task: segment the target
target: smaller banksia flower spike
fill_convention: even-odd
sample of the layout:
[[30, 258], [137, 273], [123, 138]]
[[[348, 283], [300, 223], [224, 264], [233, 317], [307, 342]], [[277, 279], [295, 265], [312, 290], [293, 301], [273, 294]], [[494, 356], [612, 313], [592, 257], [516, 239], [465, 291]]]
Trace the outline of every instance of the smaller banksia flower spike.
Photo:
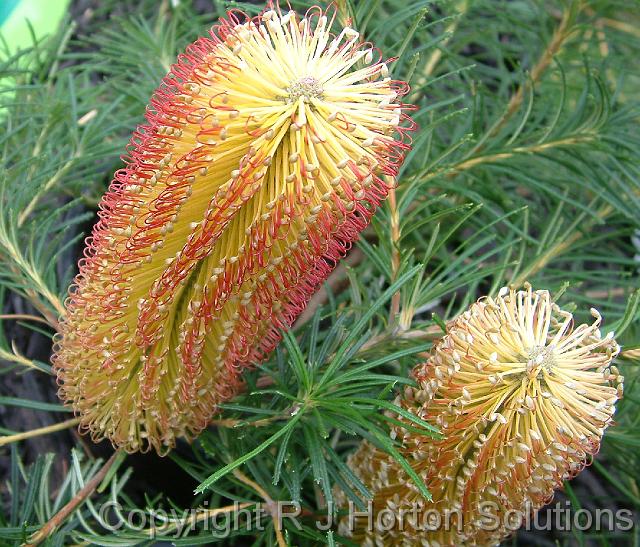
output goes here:
[[154, 449], [163, 454], [172, 447], [177, 437], [192, 438], [205, 427], [220, 403], [236, 394], [242, 368], [260, 362], [278, 343], [281, 330], [290, 326], [315, 291], [354, 242], [388, 192], [410, 145], [409, 132], [414, 127], [400, 98], [409, 90], [406, 83], [390, 79], [386, 61], [351, 28], [333, 29], [336, 12], [312, 8], [304, 17], [271, 3], [266, 11], [253, 18], [234, 10], [182, 54], [152, 98], [147, 113], [147, 123], [136, 130], [127, 149], [127, 167], [119, 172], [101, 203], [98, 222], [90, 239], [69, 299], [54, 357], [62, 399], [71, 404], [95, 440], [105, 438], [129, 451]]
[[[611, 424], [616, 402], [622, 395], [622, 379], [612, 361], [620, 350], [612, 335], [600, 335], [601, 316], [592, 308], [593, 324], [575, 327], [572, 314], [557, 307], [546, 290], [534, 291], [527, 285], [524, 290], [501, 289], [497, 297], [483, 297], [447, 325], [445, 336], [435, 344], [427, 360], [412, 371], [418, 387], [407, 389], [396, 403], [440, 429], [443, 438], [435, 439], [397, 428], [393, 433], [401, 442], [403, 453], [432, 493], [432, 501], [424, 500], [397, 463], [384, 453], [365, 442], [351, 458], [350, 466], [373, 493], [373, 512], [392, 507], [408, 516], [418, 506], [417, 518], [390, 527], [366, 529], [362, 521], [352, 530], [343, 520], [341, 530], [368, 545], [496, 545], [513, 531], [505, 526], [505, 515], [515, 510], [525, 518], [553, 499], [555, 489], [579, 472], [599, 448], [604, 429]], [[480, 511], [497, 519], [498, 526], [489, 526]], [[442, 516], [440, 526], [434, 526], [435, 514]], [[452, 515], [447, 526], [446, 514]]]

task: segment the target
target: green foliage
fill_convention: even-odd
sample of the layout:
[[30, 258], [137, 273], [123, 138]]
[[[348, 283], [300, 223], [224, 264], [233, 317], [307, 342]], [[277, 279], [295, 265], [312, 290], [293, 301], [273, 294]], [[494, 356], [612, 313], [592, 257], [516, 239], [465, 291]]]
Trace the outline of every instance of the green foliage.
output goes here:
[[[169, 457], [195, 480], [191, 504], [176, 505], [171, 492], [152, 488], [144, 499], [126, 493], [131, 474], [125, 458], [93, 497], [70, 516], [49, 540], [50, 544], [143, 545], [165, 536], [178, 545], [209, 544], [218, 537], [188, 510], [224, 508], [280, 500], [300, 504], [300, 522], [284, 519], [284, 537], [293, 545], [337, 544], [337, 532], [320, 532], [312, 523], [330, 509], [335, 485], [360, 506], [369, 493], [344, 462], [363, 437], [402, 460], [387, 432], [396, 393], [411, 381], [407, 375], [444, 324], [481, 295], [494, 294], [504, 284], [529, 282], [557, 293], [564, 307], [575, 307], [577, 319], [587, 319], [592, 306], [603, 312], [606, 330], [615, 330], [625, 351], [618, 364], [626, 377], [626, 393], [593, 470], [624, 504], [640, 509], [637, 478], [640, 471], [638, 357], [640, 348], [639, 263], [633, 237], [640, 227], [640, 146], [637, 60], [640, 56], [640, 16], [626, 2], [598, 0], [586, 3], [490, 0], [404, 3], [397, 0], [339, 1], [360, 31], [388, 56], [397, 56], [393, 76], [412, 83], [407, 101], [419, 105], [414, 117], [420, 126], [398, 183], [396, 211], [387, 203], [364, 234], [349, 267], [339, 269], [310, 314], [290, 332], [268, 362], [246, 375], [246, 393], [224, 407], [217, 421], [191, 446], [182, 446]], [[78, 36], [69, 22], [55, 35], [0, 65], [0, 296], [6, 304], [14, 295], [54, 326], [99, 199], [115, 170], [130, 130], [141, 121], [148, 97], [179, 51], [231, 6], [256, 12], [256, 6], [212, 1], [210, 14], [195, 13], [189, 2], [143, 2], [134, 13], [105, 17], [118, 2], [102, 1], [94, 22]], [[0, 544], [19, 544], [60, 510], [100, 467], [100, 461], [78, 453], [44, 455], [28, 466], [21, 462], [20, 445], [13, 444], [5, 502], [0, 508]], [[127, 525], [110, 533], [99, 508], [109, 501], [122, 505], [121, 512], [159, 510], [187, 516], [155, 529]], [[3, 374], [47, 374], [50, 368], [13, 343], [9, 319], [0, 320], [0, 361]], [[257, 515], [220, 541], [230, 545], [275, 545], [274, 520]], [[50, 413], [61, 409], [50, 403], [3, 397], [0, 405]], [[565, 545], [585, 544], [592, 538], [589, 531], [562, 539]], [[51, 477], [53, 459], [69, 461], [64, 477]], [[413, 417], [411, 427], [425, 431], [429, 425]], [[599, 536], [601, 545], [613, 545], [616, 540]], [[400, 238], [393, 236], [396, 214]]]

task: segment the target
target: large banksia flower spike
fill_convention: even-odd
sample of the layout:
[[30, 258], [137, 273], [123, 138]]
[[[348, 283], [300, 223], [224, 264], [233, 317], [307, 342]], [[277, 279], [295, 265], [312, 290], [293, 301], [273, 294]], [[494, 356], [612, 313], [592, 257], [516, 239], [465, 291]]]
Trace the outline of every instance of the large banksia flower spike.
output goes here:
[[147, 113], [147, 124], [137, 128], [128, 147], [127, 167], [119, 172], [100, 205], [100, 220], [94, 229], [69, 298], [54, 359], [62, 398], [72, 405], [95, 440], [105, 437], [128, 450], [168, 450], [179, 436], [191, 438], [206, 426], [218, 404], [235, 394], [242, 367], [259, 362], [278, 342], [280, 329], [288, 327], [364, 227], [386, 194], [409, 146], [408, 131], [413, 127], [399, 98], [408, 91], [405, 83], [389, 79], [387, 66], [371, 45], [361, 41], [357, 31], [347, 27], [331, 33], [336, 13], [313, 8], [303, 17], [274, 5], [255, 19], [234, 11], [186, 49], [154, 95]]
[[[484, 297], [447, 325], [446, 335], [434, 346], [427, 361], [412, 371], [419, 387], [407, 389], [397, 403], [440, 429], [443, 438], [435, 439], [401, 429], [393, 430], [403, 447], [403, 453], [428, 486], [433, 498], [431, 502], [424, 500], [397, 463], [384, 453], [365, 442], [351, 458], [350, 465], [374, 494], [372, 528], [361, 518], [353, 530], [346, 518], [341, 525], [343, 534], [354, 536], [367, 545], [493, 545], [511, 534], [513, 523], [504, 521], [510, 513], [526, 518], [553, 498], [554, 490], [578, 473], [598, 450], [604, 430], [611, 423], [616, 401], [622, 394], [622, 379], [612, 361], [620, 349], [611, 335], [600, 336], [601, 316], [593, 309], [594, 323], [574, 328], [573, 315], [554, 304], [548, 291], [533, 291], [529, 285], [522, 291], [502, 289], [497, 298]], [[386, 526], [374, 517], [383, 510], [406, 515]]]

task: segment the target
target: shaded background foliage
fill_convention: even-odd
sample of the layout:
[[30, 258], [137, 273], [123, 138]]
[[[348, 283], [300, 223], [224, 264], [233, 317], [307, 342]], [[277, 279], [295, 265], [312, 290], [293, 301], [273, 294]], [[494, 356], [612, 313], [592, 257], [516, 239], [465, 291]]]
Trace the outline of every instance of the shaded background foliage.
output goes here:
[[[149, 530], [108, 532], [101, 526], [96, 508], [116, 496], [126, 508], [212, 508], [268, 500], [299, 500], [307, 516], [301, 531], [287, 522], [281, 536], [298, 545], [336, 542], [340, 538], [313, 529], [314, 514], [325, 512], [335, 484], [357, 501], [367, 494], [343, 462], [362, 437], [393, 451], [386, 432], [388, 418], [383, 413], [446, 321], [483, 294], [495, 293], [500, 286], [525, 282], [552, 290], [565, 308], [575, 309], [578, 320], [588, 320], [591, 305], [603, 312], [606, 331], [615, 330], [624, 351], [618, 363], [626, 377], [626, 394], [616, 413], [618, 425], [606, 433], [602, 453], [564, 492], [574, 507], [640, 509], [637, 364], [640, 356], [638, 231], [640, 206], [638, 107], [640, 41], [638, 4], [619, 1], [433, 1], [367, 0], [337, 3], [361, 33], [396, 60], [392, 75], [409, 81], [419, 129], [399, 180], [395, 201], [387, 202], [343, 264], [337, 269], [269, 361], [246, 375], [247, 391], [225, 407], [209, 429], [192, 446], [182, 443], [167, 459], [143, 454], [118, 460], [99, 491], [68, 518], [49, 540], [54, 545], [82, 542], [109, 545], [149, 544]], [[177, 55], [230, 7], [258, 13], [258, 5], [212, 1], [140, 2], [76, 0], [60, 31], [0, 65], [0, 294], [3, 317], [0, 321], [0, 427], [6, 436], [62, 422], [72, 417], [58, 404], [48, 362], [56, 322], [85, 237], [94, 222], [97, 203], [115, 170], [131, 129], [141, 121], [148, 98]], [[0, 447], [1, 486], [0, 543], [18, 544], [48, 521], [97, 471], [113, 450], [106, 444], [95, 446], [68, 429]], [[624, 534], [587, 531], [520, 533], [509, 542], [526, 545], [613, 545], [638, 543], [638, 527]], [[239, 529], [225, 544], [275, 544], [279, 536], [268, 518], [266, 534]], [[184, 546], [214, 541], [200, 524], [176, 541], [174, 529], [165, 536]], [[37, 322], [14, 315], [35, 315], [45, 322]], [[292, 1], [293, 7], [303, 12], [309, 5]]]

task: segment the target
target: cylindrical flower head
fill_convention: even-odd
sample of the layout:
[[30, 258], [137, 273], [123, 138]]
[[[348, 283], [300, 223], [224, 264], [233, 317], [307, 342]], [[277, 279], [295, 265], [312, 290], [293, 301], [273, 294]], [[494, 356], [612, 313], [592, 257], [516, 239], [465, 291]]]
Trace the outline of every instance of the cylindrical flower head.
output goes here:
[[168, 450], [178, 436], [193, 437], [208, 423], [218, 404], [235, 394], [242, 366], [259, 362], [279, 342], [279, 329], [289, 327], [313, 293], [352, 244], [386, 195], [409, 144], [408, 132], [413, 126], [398, 99], [407, 92], [407, 84], [389, 79], [387, 66], [351, 27], [330, 32], [336, 15], [314, 8], [304, 18], [275, 6], [253, 19], [234, 11], [183, 53], [152, 98], [145, 125], [136, 130], [128, 147], [127, 167], [118, 173], [101, 203], [98, 222], [93, 231], [72, 290], [54, 358], [62, 398], [72, 405], [95, 440], [105, 437], [128, 450]]
[[[599, 447], [604, 430], [612, 421], [615, 403], [622, 394], [622, 378], [611, 362], [620, 349], [610, 334], [602, 338], [599, 328], [602, 319], [594, 309], [595, 323], [574, 328], [572, 314], [557, 307], [547, 291], [534, 291], [528, 286], [522, 291], [502, 289], [497, 298], [484, 297], [447, 325], [446, 335], [434, 345], [428, 360], [412, 371], [419, 388], [409, 388], [396, 402], [441, 430], [441, 440], [397, 428], [393, 434], [402, 441], [403, 453], [431, 491], [433, 501], [425, 501], [399, 465], [387, 455], [365, 442], [351, 458], [350, 465], [373, 493], [373, 527], [369, 531], [363, 518], [352, 531], [346, 519], [341, 524], [341, 532], [358, 538], [366, 545], [495, 545], [513, 532], [513, 511], [525, 518], [552, 499], [556, 488], [579, 472]], [[394, 511], [395, 523], [375, 518], [384, 509]], [[417, 519], [410, 518], [417, 506]], [[404, 510], [404, 525], [399, 515]]]

